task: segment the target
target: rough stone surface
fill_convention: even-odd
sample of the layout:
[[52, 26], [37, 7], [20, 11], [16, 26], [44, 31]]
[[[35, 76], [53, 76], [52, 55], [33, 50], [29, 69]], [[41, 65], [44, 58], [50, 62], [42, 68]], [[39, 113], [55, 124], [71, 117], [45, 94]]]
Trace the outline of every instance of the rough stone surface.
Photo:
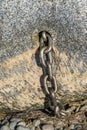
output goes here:
[[[52, 36], [54, 44], [54, 48], [55, 52], [54, 56], [53, 73], [56, 78], [58, 87], [58, 91], [57, 96], [61, 99], [62, 102], [68, 102], [80, 100], [87, 99], [87, 0], [53, 0], [55, 1], [49, 0], [13, 0], [1, 0], [0, 3], [1, 8], [0, 13], [0, 108], [6, 111], [12, 110], [16, 111], [19, 110], [23, 110], [29, 107], [43, 106], [44, 99], [44, 95], [40, 86], [40, 77], [42, 74], [41, 67], [39, 66], [38, 53], [39, 42], [38, 37], [38, 33], [43, 30], [48, 31]], [[59, 92], [60, 96], [58, 96]]]

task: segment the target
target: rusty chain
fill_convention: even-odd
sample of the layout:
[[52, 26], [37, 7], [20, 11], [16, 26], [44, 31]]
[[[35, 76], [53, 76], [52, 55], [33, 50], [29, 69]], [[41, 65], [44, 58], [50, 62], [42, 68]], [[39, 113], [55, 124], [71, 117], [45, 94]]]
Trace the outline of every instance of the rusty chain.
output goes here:
[[53, 110], [54, 114], [54, 115], [58, 115], [59, 107], [57, 105], [56, 99], [55, 95], [57, 91], [57, 86], [55, 78], [52, 73], [52, 63], [53, 59], [52, 59], [53, 43], [52, 38], [49, 33], [48, 33], [44, 31], [42, 33], [41, 31], [40, 38], [40, 61], [43, 71], [44, 77], [43, 81], [43, 85], [45, 90], [46, 96], [50, 97], [49, 98], [49, 107]]

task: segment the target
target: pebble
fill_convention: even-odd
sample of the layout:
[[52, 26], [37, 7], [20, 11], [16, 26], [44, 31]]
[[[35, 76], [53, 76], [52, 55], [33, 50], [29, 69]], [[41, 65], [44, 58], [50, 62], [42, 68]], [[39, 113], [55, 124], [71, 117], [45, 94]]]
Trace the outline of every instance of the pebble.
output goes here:
[[13, 129], [11, 130], [16, 129], [14, 128], [18, 125], [25, 126], [26, 125], [25, 122], [22, 121], [22, 119], [12, 118], [10, 121], [9, 125], [10, 129]]
[[59, 129], [65, 126], [64, 121], [63, 123], [60, 119], [60, 122], [59, 120], [55, 127], [57, 129]]
[[2, 126], [0, 130], [10, 130], [9, 126], [5, 125], [3, 126]]
[[9, 125], [10, 129], [14, 129], [17, 123], [14, 121], [13, 123], [12, 121]]
[[83, 106], [80, 110], [80, 111], [84, 111], [87, 110], [87, 105]]
[[14, 117], [10, 119], [10, 122], [15, 122], [17, 123], [23, 120], [19, 118], [14, 118]]
[[35, 130], [35, 128], [36, 128], [40, 129], [38, 127], [40, 124], [40, 120], [36, 119], [38, 120], [34, 120], [32, 125], [33, 125], [31, 129], [31, 130]]
[[79, 125], [75, 124], [77, 125], [73, 124], [68, 128], [71, 130], [79, 130], [79, 127], [81, 129], [82, 128], [81, 125]]
[[40, 125], [40, 120], [34, 120], [33, 122], [33, 126], [37, 127], [38, 126]]
[[3, 120], [1, 124], [4, 125], [9, 125], [9, 124], [8, 120], [4, 119], [6, 120]]
[[26, 123], [23, 121], [19, 122], [18, 121], [17, 125], [24, 126], [26, 126]]
[[42, 130], [54, 130], [54, 129], [53, 125], [45, 124], [47, 125], [43, 125], [42, 128]]
[[15, 130], [31, 130], [29, 128], [22, 126], [17, 126]]
[[69, 128], [71, 129], [69, 130], [72, 130], [74, 129], [74, 124], [73, 124], [72, 125], [71, 124]]
[[35, 130], [35, 126], [32, 126], [31, 130]]

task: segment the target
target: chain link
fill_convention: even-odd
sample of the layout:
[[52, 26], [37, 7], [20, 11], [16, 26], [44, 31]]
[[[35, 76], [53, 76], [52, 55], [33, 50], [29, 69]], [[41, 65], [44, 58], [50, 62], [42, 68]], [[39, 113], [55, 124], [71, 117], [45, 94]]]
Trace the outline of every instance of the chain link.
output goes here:
[[47, 32], [43, 31], [42, 33], [41, 31], [40, 40], [40, 62], [42, 66], [44, 75], [43, 84], [44, 82], [44, 87], [46, 94], [47, 96], [48, 94], [49, 100], [49, 107], [53, 109], [55, 115], [57, 115], [59, 110], [59, 106], [58, 108], [55, 95], [57, 91], [57, 86], [55, 78], [52, 73], [52, 58], [53, 44], [51, 36]]

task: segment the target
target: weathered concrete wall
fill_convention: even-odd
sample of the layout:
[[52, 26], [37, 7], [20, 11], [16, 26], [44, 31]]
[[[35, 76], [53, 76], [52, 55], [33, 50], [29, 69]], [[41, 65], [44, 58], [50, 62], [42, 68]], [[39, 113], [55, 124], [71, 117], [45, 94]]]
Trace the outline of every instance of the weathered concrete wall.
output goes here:
[[60, 99], [65, 102], [64, 100], [79, 100], [87, 98], [87, 0], [53, 0], [55, 1], [49, 0], [9, 0], [1, 0], [0, 2], [1, 8], [0, 13], [0, 17], [1, 21], [0, 22], [1, 29], [0, 34], [0, 109], [22, 110], [28, 107], [35, 105], [42, 105], [44, 101], [44, 95], [40, 86], [40, 76], [42, 75], [42, 71], [40, 67], [37, 63], [38, 62], [38, 49], [39, 45], [38, 34], [40, 31], [45, 30], [49, 32], [52, 36], [54, 44], [55, 52], [53, 68], [53, 73], [56, 77], [58, 88], [58, 92], [60, 95]]

